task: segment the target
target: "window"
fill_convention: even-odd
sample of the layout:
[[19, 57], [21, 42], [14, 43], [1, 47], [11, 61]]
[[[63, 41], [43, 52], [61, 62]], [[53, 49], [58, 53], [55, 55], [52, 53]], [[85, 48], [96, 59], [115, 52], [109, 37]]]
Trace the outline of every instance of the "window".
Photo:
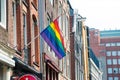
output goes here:
[[118, 63], [120, 66], [120, 59], [118, 59]]
[[118, 77], [114, 77], [114, 80], [119, 80], [119, 78]]
[[107, 56], [111, 56], [111, 51], [107, 51], [106, 54]]
[[117, 59], [113, 59], [113, 65], [116, 65], [117, 63]]
[[14, 44], [15, 49], [17, 50], [17, 35], [16, 22], [16, 3], [14, 2], [12, 2], [12, 8], [13, 20], [13, 32]]
[[112, 63], [111, 59], [107, 59], [107, 64], [109, 65], [113, 64]]
[[116, 74], [118, 73], [118, 68], [113, 68], [113, 73]]
[[98, 35], [98, 31], [95, 31], [94, 35], [97, 36]]
[[24, 43], [24, 59], [25, 63], [28, 63], [28, 52], [27, 39], [27, 23], [26, 18], [27, 20], [26, 15], [26, 13], [23, 13], [23, 31]]
[[120, 51], [118, 51], [118, 56], [120, 56]]
[[115, 46], [116, 44], [115, 43], [111, 43], [111, 46]]
[[65, 76], [66, 74], [67, 70], [66, 72], [67, 68], [67, 64], [65, 63], [67, 63], [67, 59], [66, 58], [68, 57], [64, 57], [63, 60], [63, 66], [64, 70], [63, 71]]
[[49, 0], [52, 6], [54, 6], [54, 0]]
[[6, 29], [6, 0], [0, 0], [0, 25], [2, 25], [2, 27]]
[[108, 80], [113, 80], [113, 77], [108, 77]]
[[108, 74], [112, 74], [112, 68], [108, 68]]
[[106, 43], [106, 47], [110, 47], [110, 43]]
[[118, 41], [117, 46], [120, 46], [120, 42], [119, 43]]
[[119, 69], [119, 74], [120, 72], [120, 67]]
[[77, 42], [76, 44], [76, 51], [78, 55], [79, 53], [79, 46]]
[[32, 37], [33, 43], [32, 48], [34, 49], [33, 52], [33, 62], [38, 65], [39, 61], [39, 49], [38, 44], [39, 46], [39, 40], [38, 36], [39, 34], [38, 29], [39, 31], [37, 23], [37, 19], [35, 15], [32, 15], [33, 20], [32, 25]]
[[116, 51], [112, 51], [112, 56], [117, 56], [117, 52]]

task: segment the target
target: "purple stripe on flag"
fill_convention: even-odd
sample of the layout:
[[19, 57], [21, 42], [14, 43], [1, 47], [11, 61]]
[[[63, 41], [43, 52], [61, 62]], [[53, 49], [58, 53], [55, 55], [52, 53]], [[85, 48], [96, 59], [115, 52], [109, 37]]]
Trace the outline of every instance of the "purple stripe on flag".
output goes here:
[[55, 47], [54, 47], [49, 39], [43, 31], [41, 34], [41, 35], [47, 43], [53, 50], [55, 52], [59, 59], [63, 58], [62, 57]]

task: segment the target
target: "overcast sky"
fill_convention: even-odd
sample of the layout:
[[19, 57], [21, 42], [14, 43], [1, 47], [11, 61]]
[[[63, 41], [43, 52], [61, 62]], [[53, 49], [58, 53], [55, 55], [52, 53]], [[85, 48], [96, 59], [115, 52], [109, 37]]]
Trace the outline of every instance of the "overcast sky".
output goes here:
[[102, 30], [116, 29], [120, 29], [120, 0], [70, 0], [71, 6], [72, 4], [73, 9], [78, 9], [80, 15], [87, 18], [85, 22], [85, 25], [89, 26], [90, 28], [94, 28]]

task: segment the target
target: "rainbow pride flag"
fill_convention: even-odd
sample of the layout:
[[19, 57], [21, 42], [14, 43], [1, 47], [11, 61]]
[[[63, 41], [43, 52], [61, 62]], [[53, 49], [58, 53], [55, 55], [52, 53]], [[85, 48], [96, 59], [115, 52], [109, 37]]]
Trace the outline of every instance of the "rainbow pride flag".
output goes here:
[[64, 48], [64, 41], [62, 35], [61, 35], [58, 23], [58, 22], [56, 18], [54, 21], [50, 23], [51, 24], [46, 27], [48, 28], [46, 28], [40, 33], [43, 38], [52, 49], [58, 57], [60, 59], [64, 57], [65, 56], [66, 56]]

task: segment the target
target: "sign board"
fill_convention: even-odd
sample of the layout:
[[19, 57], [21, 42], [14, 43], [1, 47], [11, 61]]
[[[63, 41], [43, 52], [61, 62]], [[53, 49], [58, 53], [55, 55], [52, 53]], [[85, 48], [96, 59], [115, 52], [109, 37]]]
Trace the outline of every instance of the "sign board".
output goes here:
[[37, 80], [37, 79], [34, 75], [28, 74], [26, 74], [22, 76], [17, 80]]

